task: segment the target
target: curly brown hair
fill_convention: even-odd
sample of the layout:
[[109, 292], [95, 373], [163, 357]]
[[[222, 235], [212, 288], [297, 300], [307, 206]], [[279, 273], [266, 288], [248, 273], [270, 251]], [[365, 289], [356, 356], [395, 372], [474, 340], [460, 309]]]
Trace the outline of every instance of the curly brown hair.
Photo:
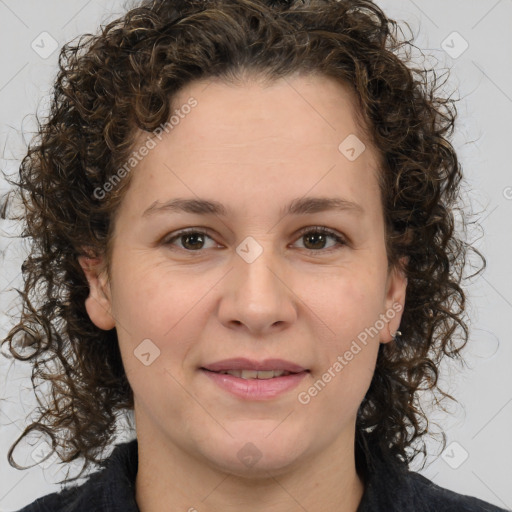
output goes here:
[[[409, 258], [402, 268], [409, 282], [400, 329], [403, 335], [380, 347], [374, 377], [358, 412], [356, 427], [356, 465], [360, 470], [379, 451], [384, 458], [409, 464], [419, 452], [426, 454], [423, 436], [429, 432], [428, 420], [418, 401], [419, 391], [427, 389], [454, 400], [438, 387], [439, 363], [444, 356], [462, 359], [460, 351], [469, 339], [465, 315], [466, 298], [461, 286], [469, 248], [479, 255], [485, 269], [486, 259], [465, 240], [467, 214], [458, 207], [462, 174], [456, 153], [449, 140], [457, 113], [451, 98], [438, 97], [437, 71], [413, 64], [410, 41], [397, 35], [401, 27], [370, 0], [155, 0], [143, 2], [93, 35], [88, 34], [62, 47], [49, 116], [38, 124], [38, 131], [21, 163], [13, 195], [23, 203], [23, 236], [32, 239], [31, 252], [21, 267], [24, 281], [22, 314], [1, 344], [7, 343], [13, 357], [32, 363], [32, 387], [37, 379], [50, 383], [52, 402], [43, 406], [39, 419], [27, 426], [7, 455], [10, 465], [22, 470], [11, 457], [17, 444], [32, 430], [48, 433], [63, 463], [84, 457], [84, 472], [113, 439], [118, 414], [133, 409], [133, 394], [124, 370], [115, 329], [104, 331], [93, 325], [84, 306], [90, 288], [78, 260], [87, 247], [90, 255], [105, 255], [108, 273], [115, 213], [130, 183], [130, 174], [101, 199], [95, 192], [109, 182], [133, 151], [136, 134], [142, 130], [150, 134], [170, 118], [174, 94], [192, 80], [218, 78], [233, 83], [250, 74], [270, 81], [298, 73], [315, 73], [335, 78], [356, 93], [361, 128], [382, 159], [379, 178], [386, 229], [386, 248], [390, 267], [401, 265], [400, 257]], [[460, 210], [462, 234], [457, 234], [454, 211]], [[3, 218], [7, 215], [9, 199], [3, 207]], [[54, 363], [51, 371], [44, 371], [48, 362]]]

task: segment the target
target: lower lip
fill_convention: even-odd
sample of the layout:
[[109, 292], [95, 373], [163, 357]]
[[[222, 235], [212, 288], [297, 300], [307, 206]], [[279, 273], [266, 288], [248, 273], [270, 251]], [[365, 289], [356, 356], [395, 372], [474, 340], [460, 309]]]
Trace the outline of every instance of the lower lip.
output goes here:
[[296, 387], [308, 372], [304, 371], [299, 373], [268, 379], [244, 379], [227, 374], [221, 374], [202, 369], [202, 373], [204, 374], [220, 387], [225, 390], [239, 397], [250, 400], [261, 400], [270, 399], [279, 395]]

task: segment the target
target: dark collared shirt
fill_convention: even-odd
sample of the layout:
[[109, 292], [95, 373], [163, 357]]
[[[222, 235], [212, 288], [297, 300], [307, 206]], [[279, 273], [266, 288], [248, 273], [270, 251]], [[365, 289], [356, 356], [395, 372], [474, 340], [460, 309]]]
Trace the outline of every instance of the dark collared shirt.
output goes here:
[[[365, 491], [357, 512], [505, 512], [505, 510], [473, 497], [460, 494], [440, 487], [418, 473], [409, 471], [405, 464], [385, 464], [377, 461], [368, 475], [365, 485]], [[138, 446], [137, 439], [117, 445], [109, 458], [101, 464], [100, 470], [90, 475], [85, 483], [66, 488], [58, 493], [50, 494], [38, 499], [17, 512], [140, 512], [135, 499], [135, 481], [138, 465]]]

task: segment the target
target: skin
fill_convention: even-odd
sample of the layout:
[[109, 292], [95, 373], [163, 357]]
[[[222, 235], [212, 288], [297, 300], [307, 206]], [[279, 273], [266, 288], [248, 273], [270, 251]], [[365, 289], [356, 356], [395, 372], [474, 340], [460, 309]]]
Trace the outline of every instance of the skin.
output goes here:
[[[193, 96], [198, 103], [133, 170], [132, 181], [116, 216], [110, 280], [100, 271], [102, 259], [79, 258], [91, 288], [86, 307], [91, 320], [102, 329], [116, 328], [125, 369], [135, 397], [135, 419], [140, 453], [135, 495], [141, 512], [166, 510], [251, 511], [356, 511], [365, 486], [355, 468], [354, 442], [356, 414], [373, 377], [379, 344], [390, 342], [401, 321], [398, 312], [306, 406], [298, 401], [298, 394], [309, 389], [362, 332], [398, 303], [403, 309], [407, 282], [403, 274], [387, 267], [382, 206], [376, 177], [377, 157], [370, 145], [355, 161], [349, 161], [337, 148], [350, 133], [365, 141], [354, 120], [354, 99], [348, 89], [331, 79], [314, 75], [289, 77], [268, 86], [254, 79], [234, 86], [219, 81], [191, 83], [180, 91], [173, 104], [177, 108]], [[298, 387], [271, 400], [256, 402], [238, 398], [217, 387], [198, 369], [205, 364], [232, 357], [283, 358], [311, 370]], [[294, 197], [341, 197], [362, 205], [362, 216], [343, 210], [282, 217], [278, 211]], [[156, 201], [164, 202], [176, 197], [217, 200], [233, 211], [226, 217], [168, 211], [143, 218], [142, 213]], [[304, 227], [326, 226], [342, 235], [348, 242], [340, 246], [329, 235], [323, 244], [298, 232]], [[133, 354], [142, 340], [150, 338], [161, 354], [147, 367]], [[251, 264], [238, 255], [235, 248], [249, 235], [264, 249]], [[250, 441], [262, 456], [252, 467], [243, 463], [236, 454]], [[193, 240], [182, 237], [165, 244], [177, 230], [190, 227], [206, 229], [208, 236]]]

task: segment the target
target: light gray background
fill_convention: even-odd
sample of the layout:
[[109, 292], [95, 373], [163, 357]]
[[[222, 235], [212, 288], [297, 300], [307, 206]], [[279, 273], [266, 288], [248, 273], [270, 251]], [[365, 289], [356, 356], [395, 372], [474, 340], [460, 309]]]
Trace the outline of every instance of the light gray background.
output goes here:
[[[378, 0], [379, 4], [390, 17], [409, 22], [416, 36], [415, 44], [437, 60], [437, 67], [452, 68], [448, 89], [457, 91], [459, 116], [454, 142], [469, 184], [467, 195], [486, 235], [474, 243], [487, 257], [488, 267], [484, 275], [474, 280], [469, 288], [471, 302], [472, 334], [465, 354], [469, 368], [446, 364], [443, 368], [443, 386], [460, 401], [459, 407], [448, 404], [451, 415], [438, 412], [431, 416], [447, 434], [447, 448], [441, 455], [439, 442], [428, 441], [429, 455], [425, 469], [412, 466], [439, 485], [461, 493], [475, 496], [512, 511], [512, 347], [509, 320], [512, 314], [512, 273], [510, 263], [512, 244], [512, 177], [510, 160], [512, 100], [512, 0]], [[0, 140], [2, 169], [12, 172], [16, 170], [24, 150], [23, 137], [29, 139], [35, 125], [33, 115], [37, 111], [44, 113], [52, 80], [56, 72], [58, 49], [50, 55], [39, 55], [52, 49], [48, 33], [60, 46], [82, 32], [95, 32], [99, 23], [115, 18], [124, 11], [122, 0], [23, 0], [0, 0]], [[15, 510], [43, 495], [60, 490], [54, 482], [63, 475], [50, 463], [45, 471], [37, 466], [30, 470], [19, 471], [8, 465], [6, 452], [18, 436], [36, 402], [24, 388], [29, 382], [30, 368], [0, 356], [0, 409], [0, 512]], [[6, 334], [9, 325], [6, 313], [16, 311], [14, 287], [21, 287], [20, 268], [25, 248], [21, 243], [4, 235], [17, 232], [10, 222], [0, 220], [0, 337]], [[27, 448], [18, 452], [17, 461], [35, 464]], [[118, 443], [134, 435], [121, 425]], [[470, 45], [465, 52], [455, 58], [453, 53], [462, 49], [463, 39]], [[445, 39], [452, 48], [450, 56], [443, 48]], [[6, 184], [0, 181], [0, 190], [6, 190]]]

